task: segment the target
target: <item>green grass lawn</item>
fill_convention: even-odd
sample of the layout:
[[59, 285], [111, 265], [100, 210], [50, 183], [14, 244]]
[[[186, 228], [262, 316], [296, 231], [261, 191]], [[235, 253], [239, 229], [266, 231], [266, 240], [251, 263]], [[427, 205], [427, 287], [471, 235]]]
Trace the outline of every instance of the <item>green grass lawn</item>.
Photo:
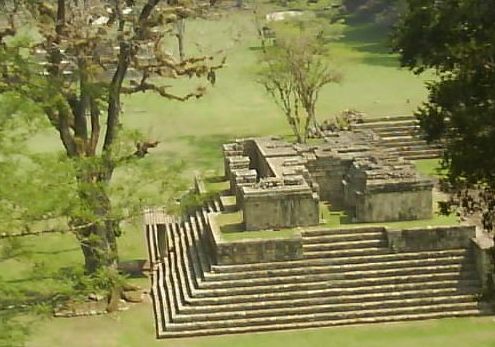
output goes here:
[[420, 346], [431, 347], [495, 347], [495, 323], [493, 317], [483, 318], [463, 318], [389, 324], [382, 324], [276, 332], [165, 340], [155, 340], [152, 309], [150, 304], [138, 305], [123, 313], [87, 318], [61, 319], [51, 319], [38, 325], [27, 347], [56, 347], [60, 346], [81, 347], [151, 347], [155, 346], [180, 347], [318, 347], [327, 346], [350, 347], [416, 347]]
[[[233, 11], [215, 21], [199, 19], [187, 23], [186, 52], [215, 52], [222, 49], [228, 57], [227, 66], [218, 73], [217, 82], [204, 98], [183, 103], [166, 100], [152, 94], [138, 94], [124, 98], [123, 122], [128, 127], [138, 129], [151, 138], [160, 141], [160, 146], [149, 156], [162, 165], [181, 160], [187, 165], [183, 176], [190, 179], [194, 171], [212, 170], [219, 172], [222, 166], [221, 144], [239, 137], [267, 135], [271, 134], [289, 136], [290, 132], [282, 114], [255, 79], [254, 74], [257, 68], [257, 52], [259, 45], [250, 11]], [[470, 319], [352, 328], [329, 329], [170, 341], [155, 341], [151, 306], [143, 303], [126, 312], [109, 316], [68, 319], [49, 319], [34, 325], [29, 346], [117, 346], [122, 347], [145, 346], [320, 346], [328, 344], [339, 346], [437, 346], [448, 344], [455, 346], [489, 346], [489, 337], [493, 337], [493, 325], [490, 319]], [[408, 71], [399, 69], [396, 57], [389, 54], [385, 44], [388, 35], [383, 29], [370, 25], [353, 23], [345, 32], [344, 38], [332, 46], [333, 62], [344, 74], [343, 83], [326, 87], [321, 94], [317, 110], [320, 119], [332, 116], [347, 108], [355, 108], [372, 116], [409, 114], [427, 97], [422, 78], [417, 77]], [[72, 235], [52, 235], [29, 238], [25, 240], [33, 254], [24, 260], [0, 259], [0, 277], [26, 287], [50, 289], [50, 279], [40, 279], [33, 275], [33, 263], [55, 270], [67, 265], [82, 264], [82, 256], [77, 242]], [[124, 225], [124, 235], [119, 240], [121, 260], [125, 261], [147, 258], [142, 229], [135, 225]], [[57, 133], [50, 130], [31, 139], [38, 151], [62, 150]], [[191, 80], [174, 83], [180, 92], [191, 86]], [[222, 189], [221, 185], [212, 184], [212, 189]], [[198, 46], [194, 38], [201, 38]], [[146, 286], [147, 280], [139, 279]]]
[[224, 241], [237, 241], [255, 239], [264, 239], [287, 238], [294, 237], [297, 233], [297, 229], [291, 229], [287, 228], [278, 230], [260, 230], [256, 231], [250, 230], [244, 230], [242, 211], [234, 211], [220, 214], [216, 218], [217, 223], [221, 232], [221, 236]]
[[440, 163], [441, 159], [424, 159], [422, 160], [418, 160], [414, 161], [417, 170], [424, 175], [439, 178], [445, 175], [445, 170], [442, 170], [441, 165]]

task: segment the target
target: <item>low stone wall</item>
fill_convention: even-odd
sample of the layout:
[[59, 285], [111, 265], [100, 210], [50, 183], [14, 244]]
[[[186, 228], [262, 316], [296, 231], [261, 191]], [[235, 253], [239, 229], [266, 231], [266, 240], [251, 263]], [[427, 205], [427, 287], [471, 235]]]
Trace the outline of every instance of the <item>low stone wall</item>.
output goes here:
[[209, 223], [209, 227], [207, 228], [208, 236], [212, 251], [214, 260], [217, 265], [228, 265], [254, 263], [271, 262], [283, 261], [301, 259], [303, 255], [302, 239], [300, 235], [290, 238], [259, 239], [245, 240], [230, 242], [222, 240], [219, 227], [216, 221], [215, 214], [208, 214]]
[[427, 186], [426, 188], [422, 189], [406, 191], [390, 192], [369, 192], [356, 194], [355, 203], [355, 216], [357, 221], [362, 222], [373, 222], [396, 221], [429, 219], [432, 218], [432, 209], [433, 203], [431, 186]]
[[484, 234], [472, 239], [477, 271], [481, 282], [481, 291], [483, 295], [489, 298], [495, 297], [495, 266], [492, 254], [494, 246], [494, 240], [489, 236]]
[[387, 239], [389, 248], [395, 252], [422, 251], [441, 250], [459, 248], [467, 248], [471, 246], [471, 240], [475, 235], [475, 226], [461, 226], [445, 226], [422, 228], [415, 228], [399, 230], [389, 229], [386, 230]]
[[247, 187], [243, 189], [238, 199], [241, 199], [242, 203], [244, 221], [246, 230], [261, 230], [277, 228], [291, 228], [297, 226], [309, 226], [318, 225], [319, 221], [319, 202], [308, 186], [285, 186], [273, 191], [269, 190], [257, 190]]

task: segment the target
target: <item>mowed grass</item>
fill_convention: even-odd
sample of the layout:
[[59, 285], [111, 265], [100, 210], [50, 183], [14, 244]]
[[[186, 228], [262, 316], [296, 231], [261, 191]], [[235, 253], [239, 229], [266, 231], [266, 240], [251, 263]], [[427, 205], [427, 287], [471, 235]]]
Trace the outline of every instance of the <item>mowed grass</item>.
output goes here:
[[38, 326], [32, 340], [28, 343], [27, 347], [52, 347], [59, 346], [82, 347], [155, 347], [163, 346], [174, 347], [318, 347], [327, 346], [350, 347], [416, 347], [420, 346], [435, 347], [495, 347], [495, 322], [493, 317], [477, 318], [465, 318], [369, 325], [273, 332], [250, 334], [159, 340], [155, 339], [153, 317], [151, 304], [140, 304], [123, 313], [87, 318], [57, 319]]
[[424, 159], [422, 160], [416, 160], [414, 163], [416, 167], [417, 170], [424, 175], [429, 176], [435, 178], [439, 178], [445, 175], [445, 171], [441, 166], [441, 159]]
[[[128, 127], [141, 130], [150, 138], [162, 142], [150, 157], [166, 166], [173, 161], [185, 161], [186, 167], [183, 177], [191, 177], [194, 170], [220, 170], [222, 165], [220, 145], [225, 142], [240, 137], [272, 134], [290, 137], [290, 132], [281, 112], [256, 81], [258, 43], [251, 11], [233, 11], [214, 21], [198, 20], [187, 23], [186, 52], [212, 53], [222, 49], [227, 57], [227, 66], [218, 72], [216, 83], [204, 98], [183, 103], [166, 100], [153, 94], [138, 94], [124, 98], [123, 122]], [[495, 346], [492, 319], [466, 319], [329, 329], [163, 341], [155, 340], [152, 309], [150, 303], [133, 306], [129, 311], [108, 316], [67, 319], [46, 319], [33, 326], [28, 346], [117, 346], [121, 347], [142, 346], [217, 346], [388, 346], [444, 346]], [[386, 32], [374, 26], [353, 23], [346, 31], [343, 39], [332, 46], [334, 64], [345, 75], [342, 83], [325, 87], [320, 96], [318, 115], [320, 119], [330, 117], [347, 108], [355, 108], [372, 116], [409, 114], [427, 97], [423, 79], [398, 68], [397, 58], [389, 53], [385, 45]], [[49, 288], [50, 279], [38, 280], [33, 275], [33, 263], [40, 263], [53, 270], [69, 265], [82, 264], [81, 250], [72, 234], [35, 237], [26, 239], [33, 254], [28, 260], [16, 260], [0, 261], [0, 274], [4, 278], [34, 289]], [[121, 259], [125, 261], [147, 258], [143, 230], [137, 225], [126, 225], [119, 241]], [[49, 131], [33, 140], [37, 150], [62, 150], [57, 133]], [[194, 82], [189, 80], [175, 83], [179, 92], [185, 92]], [[139, 283], [148, 283], [146, 278]]]
[[[236, 138], [250, 136], [274, 135], [290, 136], [290, 130], [281, 112], [256, 80], [257, 62], [260, 48], [251, 11], [233, 11], [216, 21], [199, 20], [187, 23], [186, 52], [225, 50], [227, 65], [217, 73], [216, 83], [202, 99], [185, 102], [170, 101], [150, 93], [133, 95], [124, 99], [124, 121], [127, 126], [138, 128], [150, 137], [161, 141], [161, 145], [153, 154], [163, 160], [184, 160], [190, 169], [206, 170], [211, 169], [219, 170], [222, 164], [220, 147], [222, 143]], [[426, 97], [424, 80], [403, 69], [399, 69], [396, 56], [389, 54], [387, 46], [388, 34], [383, 28], [365, 24], [352, 24], [344, 33], [343, 39], [331, 45], [332, 64], [344, 75], [342, 82], [324, 87], [320, 95], [317, 111], [320, 120], [333, 116], [345, 109], [352, 108], [365, 112], [371, 117], [389, 115], [410, 114]], [[174, 83], [182, 93], [194, 84], [193, 79]], [[193, 38], [200, 38], [199, 49]]]

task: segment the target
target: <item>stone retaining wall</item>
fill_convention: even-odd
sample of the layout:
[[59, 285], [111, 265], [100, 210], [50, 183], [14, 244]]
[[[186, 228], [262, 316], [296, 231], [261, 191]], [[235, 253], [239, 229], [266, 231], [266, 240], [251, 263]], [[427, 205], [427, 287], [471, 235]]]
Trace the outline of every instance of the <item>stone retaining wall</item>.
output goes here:
[[228, 242], [221, 239], [220, 230], [216, 221], [216, 214], [208, 214], [209, 221], [207, 230], [209, 241], [212, 247], [214, 262], [218, 265], [228, 265], [254, 263], [271, 262], [283, 261], [301, 259], [303, 255], [302, 239], [300, 235], [296, 235], [291, 238], [257, 239], [234, 241]]
[[494, 242], [493, 238], [486, 234], [482, 234], [477, 237], [472, 239], [477, 270], [481, 283], [481, 291], [483, 295], [489, 298], [493, 298], [495, 295], [495, 268], [494, 259], [491, 253], [494, 251]]
[[461, 226], [445, 226], [421, 228], [415, 228], [399, 230], [389, 229], [386, 230], [388, 245], [390, 249], [396, 252], [421, 251], [441, 250], [459, 248], [467, 248], [471, 246], [471, 240], [475, 235], [475, 226]]

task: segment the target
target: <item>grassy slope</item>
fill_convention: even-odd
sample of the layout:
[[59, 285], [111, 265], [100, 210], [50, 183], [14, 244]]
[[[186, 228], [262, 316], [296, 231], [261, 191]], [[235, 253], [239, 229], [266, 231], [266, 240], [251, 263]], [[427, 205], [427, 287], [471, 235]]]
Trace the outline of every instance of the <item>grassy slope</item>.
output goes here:
[[[195, 169], [219, 169], [222, 163], [219, 147], [221, 143], [239, 136], [274, 134], [288, 135], [289, 131], [278, 109], [255, 81], [253, 74], [256, 64], [256, 40], [250, 14], [242, 11], [215, 22], [200, 21], [188, 24], [187, 37], [200, 37], [206, 41], [205, 50], [226, 48], [228, 57], [228, 66], [219, 72], [216, 85], [205, 98], [185, 103], [171, 102], [150, 94], [141, 94], [126, 98], [124, 121], [128, 126], [138, 128], [162, 142], [160, 148], [152, 156], [165, 164], [170, 160], [185, 160], [188, 164], [187, 176]], [[489, 320], [462, 320], [355, 328], [349, 328], [244, 336], [156, 342], [154, 338], [151, 305], [140, 305], [123, 314], [100, 317], [49, 320], [37, 326], [31, 341], [30, 346], [151, 346], [155, 345], [192, 346], [283, 346], [321, 345], [320, 340], [329, 340], [340, 346], [380, 346], [393, 344], [399, 346], [417, 346], [428, 339], [428, 347], [448, 343], [455, 346], [465, 346], [461, 339], [469, 339], [471, 346], [487, 346], [488, 331], [493, 328]], [[358, 25], [347, 30], [345, 38], [334, 46], [335, 61], [346, 77], [341, 84], [328, 87], [322, 92], [318, 109], [321, 117], [334, 114], [346, 108], [355, 108], [374, 116], [409, 113], [426, 97], [422, 81], [408, 72], [398, 69], [396, 59], [385, 52], [383, 34], [379, 29]], [[30, 278], [32, 261], [43, 261], [47, 267], [55, 269], [62, 266], [81, 262], [80, 251], [72, 235], [54, 235], [47, 237], [37, 237], [27, 241], [33, 245], [34, 253], [31, 262], [12, 260], [0, 262], [0, 272], [3, 277], [22, 281], [27, 286], [45, 286], [46, 282]], [[140, 227], [126, 227], [124, 236], [119, 240], [121, 257], [126, 260], [147, 258]], [[37, 150], [61, 149], [57, 135], [53, 133], [48, 137], [42, 135], [36, 143]]]

